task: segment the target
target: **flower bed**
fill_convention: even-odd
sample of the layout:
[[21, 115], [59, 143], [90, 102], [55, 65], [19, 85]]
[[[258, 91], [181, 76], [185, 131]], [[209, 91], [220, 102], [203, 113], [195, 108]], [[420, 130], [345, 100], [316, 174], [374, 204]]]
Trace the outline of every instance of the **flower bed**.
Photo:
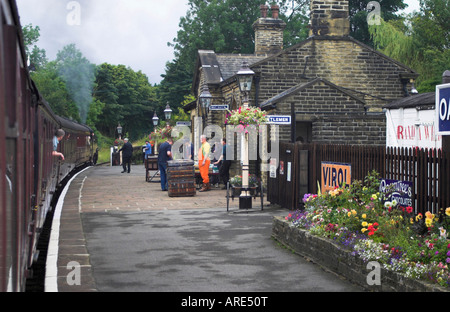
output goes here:
[[[398, 273], [406, 278], [434, 283], [448, 290], [450, 285], [450, 275], [448, 267], [450, 263], [450, 241], [448, 237], [450, 214], [450, 207], [442, 210], [438, 216], [428, 212], [424, 216], [420, 214], [414, 214], [412, 207], [399, 207], [396, 202], [390, 200], [390, 193], [379, 194], [379, 178], [374, 172], [363, 181], [356, 181], [349, 187], [336, 189], [319, 195], [306, 194], [304, 198], [305, 210], [289, 213], [285, 220], [291, 229], [300, 229], [306, 232], [302, 237], [319, 237], [333, 243], [340, 250], [344, 250], [351, 255], [345, 257], [345, 261], [350, 261], [351, 257], [355, 257], [366, 263], [375, 261], [387, 272]], [[330, 253], [326, 253], [322, 257], [327, 257]]]

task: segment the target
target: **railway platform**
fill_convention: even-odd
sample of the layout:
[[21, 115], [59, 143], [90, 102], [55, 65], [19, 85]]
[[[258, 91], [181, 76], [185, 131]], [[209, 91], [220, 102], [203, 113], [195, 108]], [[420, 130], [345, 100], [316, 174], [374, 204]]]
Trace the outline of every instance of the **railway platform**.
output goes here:
[[239, 209], [239, 200], [230, 201], [230, 208], [227, 212], [226, 190], [215, 188], [207, 192], [198, 192], [192, 197], [169, 197], [168, 193], [160, 190], [159, 178], [152, 182], [146, 182], [145, 167], [136, 165], [131, 167], [131, 174], [121, 173], [122, 167], [99, 166], [91, 167], [77, 174], [66, 187], [55, 210], [47, 262], [45, 292], [117, 292], [230, 291], [281, 291], [285, 289], [291, 291], [360, 291], [355, 286], [277, 245], [270, 237], [273, 216], [286, 214], [286, 210], [265, 202], [263, 212], [260, 208], [260, 199], [256, 197], [252, 210]]

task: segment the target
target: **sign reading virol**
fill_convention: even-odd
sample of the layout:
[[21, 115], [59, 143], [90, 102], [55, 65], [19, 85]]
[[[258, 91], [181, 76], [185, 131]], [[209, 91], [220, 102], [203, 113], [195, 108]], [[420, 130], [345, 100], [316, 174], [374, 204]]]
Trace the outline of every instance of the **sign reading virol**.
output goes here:
[[349, 186], [351, 183], [351, 164], [328, 162], [321, 162], [321, 191], [323, 192], [335, 189], [336, 187], [343, 186]]

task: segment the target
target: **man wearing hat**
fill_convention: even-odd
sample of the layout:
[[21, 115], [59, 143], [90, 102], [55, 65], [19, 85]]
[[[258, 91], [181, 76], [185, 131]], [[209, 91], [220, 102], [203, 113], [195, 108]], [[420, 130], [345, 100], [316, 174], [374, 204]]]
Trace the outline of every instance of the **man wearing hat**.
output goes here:
[[128, 172], [129, 174], [130, 172], [131, 161], [133, 150], [132, 144], [128, 142], [128, 138], [125, 138], [124, 140], [124, 144], [122, 147], [119, 151], [119, 153], [122, 152], [122, 163], [123, 169], [122, 173]]

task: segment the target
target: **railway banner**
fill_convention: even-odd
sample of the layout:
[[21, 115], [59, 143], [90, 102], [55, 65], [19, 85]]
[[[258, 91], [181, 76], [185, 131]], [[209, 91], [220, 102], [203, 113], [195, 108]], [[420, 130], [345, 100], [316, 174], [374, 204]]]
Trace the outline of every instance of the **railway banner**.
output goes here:
[[351, 183], [351, 164], [344, 163], [326, 162], [321, 162], [321, 191], [324, 192], [335, 189], [336, 187], [345, 186], [349, 186]]

